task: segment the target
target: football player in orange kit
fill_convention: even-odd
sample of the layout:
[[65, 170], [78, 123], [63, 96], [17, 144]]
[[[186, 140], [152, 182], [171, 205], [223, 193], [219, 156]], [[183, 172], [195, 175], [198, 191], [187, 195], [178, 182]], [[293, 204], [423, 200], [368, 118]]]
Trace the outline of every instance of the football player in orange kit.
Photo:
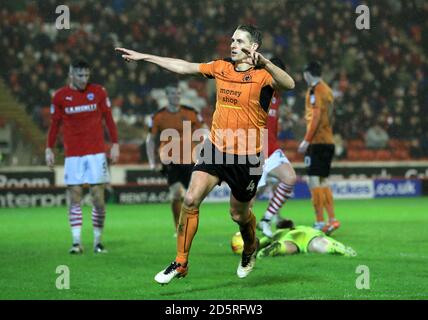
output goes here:
[[245, 278], [254, 269], [258, 244], [256, 236], [256, 218], [250, 209], [257, 190], [257, 184], [261, 177], [261, 166], [262, 136], [267, 120], [267, 113], [275, 90], [285, 90], [294, 88], [294, 80], [283, 70], [275, 65], [258, 52], [262, 42], [262, 34], [256, 27], [249, 25], [239, 25], [233, 34], [231, 40], [231, 57], [206, 63], [191, 63], [183, 60], [156, 56], [121, 48], [116, 48], [125, 60], [142, 60], [154, 63], [170, 71], [181, 74], [201, 74], [216, 81], [217, 100], [210, 135], [206, 142], [193, 170], [189, 187], [185, 195], [180, 217], [177, 238], [177, 255], [173, 262], [155, 276], [155, 281], [165, 285], [175, 278], [184, 277], [188, 271], [188, 258], [191, 244], [198, 227], [200, 204], [212, 189], [224, 180], [229, 186], [232, 193], [230, 199], [230, 213], [232, 218], [238, 225], [244, 241], [244, 248], [237, 272], [238, 278]]
[[[305, 107], [305, 118], [307, 122], [307, 128], [305, 138], [300, 144], [298, 148], [298, 153], [305, 153], [305, 164], [307, 168], [307, 173], [309, 177], [309, 185], [311, 192], [313, 205], [315, 210], [316, 218], [314, 228], [321, 230], [327, 234], [331, 234], [332, 232], [340, 227], [340, 223], [335, 217], [333, 195], [327, 179], [330, 174], [330, 170], [335, 148], [332, 128], [334, 119], [333, 90], [321, 79], [321, 64], [316, 61], [309, 63], [304, 69], [303, 76], [309, 87], [306, 94]], [[328, 223], [324, 222], [324, 209], [326, 209], [328, 216]]]

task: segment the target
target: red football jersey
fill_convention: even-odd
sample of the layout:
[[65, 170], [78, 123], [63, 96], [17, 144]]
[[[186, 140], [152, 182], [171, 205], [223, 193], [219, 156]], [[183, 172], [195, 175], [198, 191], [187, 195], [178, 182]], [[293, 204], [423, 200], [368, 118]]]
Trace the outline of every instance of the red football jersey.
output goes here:
[[47, 145], [50, 149], [54, 147], [59, 128], [62, 122], [63, 128], [63, 135], [65, 155], [67, 157], [101, 153], [105, 152], [106, 148], [104, 138], [103, 118], [104, 119], [108, 129], [110, 137], [112, 143], [118, 143], [118, 138], [117, 129], [111, 114], [111, 105], [106, 90], [102, 86], [95, 84], [88, 84], [85, 90], [82, 91], [73, 89], [69, 86], [63, 87], [56, 91], [53, 97], [51, 107], [51, 122], [48, 134]]
[[279, 107], [281, 103], [281, 99], [279, 95], [275, 92], [269, 109], [267, 123], [266, 127], [268, 131], [268, 152], [267, 156], [269, 157], [273, 152], [279, 148], [278, 139], [278, 129], [279, 111]]

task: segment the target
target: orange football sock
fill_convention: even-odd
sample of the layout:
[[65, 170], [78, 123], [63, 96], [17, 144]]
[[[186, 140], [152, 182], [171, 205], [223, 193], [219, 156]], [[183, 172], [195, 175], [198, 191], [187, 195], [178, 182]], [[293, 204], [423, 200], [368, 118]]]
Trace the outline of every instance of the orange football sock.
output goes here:
[[183, 265], [187, 265], [188, 257], [189, 253], [193, 239], [198, 229], [199, 213], [199, 209], [188, 209], [183, 205], [182, 207], [177, 230], [177, 255], [175, 261]]
[[244, 243], [244, 247], [243, 251], [247, 254], [253, 253], [256, 248], [256, 218], [252, 212], [251, 209], [247, 218], [244, 222], [240, 223], [239, 224], [240, 230]]
[[182, 203], [182, 199], [173, 199], [172, 202], [171, 206], [172, 206], [173, 217], [175, 226], [175, 230], [177, 229], [179, 221], [179, 219], [181, 211]]
[[318, 187], [311, 189], [312, 197], [312, 201], [313, 205], [316, 215], [316, 221], [319, 222], [323, 222], [324, 220], [323, 212], [324, 204], [323, 197], [324, 199], [322, 188]]
[[325, 207], [329, 218], [329, 222], [335, 220], [334, 205], [333, 199], [333, 195], [330, 187], [325, 187], [321, 189], [323, 189], [324, 199], [324, 207]]

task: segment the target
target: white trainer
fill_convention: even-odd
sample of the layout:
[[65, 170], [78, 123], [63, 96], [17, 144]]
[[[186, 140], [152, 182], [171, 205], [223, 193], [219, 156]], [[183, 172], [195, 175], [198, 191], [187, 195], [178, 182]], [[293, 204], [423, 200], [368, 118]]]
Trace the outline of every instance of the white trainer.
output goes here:
[[154, 280], [160, 284], [164, 285], [169, 283], [169, 282], [175, 278], [182, 278], [186, 276], [188, 271], [188, 266], [183, 267], [180, 263], [173, 261], [168, 267], [161, 271], [155, 276]]
[[104, 244], [99, 243], [95, 245], [94, 248], [94, 253], [106, 253], [108, 252], [103, 245]]
[[315, 222], [313, 226], [313, 228], [318, 230], [322, 231], [322, 230], [326, 224], [324, 223], [326, 222]]
[[254, 267], [256, 262], [256, 258], [257, 252], [259, 245], [259, 239], [256, 238], [257, 243], [256, 248], [252, 253], [248, 255], [243, 252], [242, 253], [241, 261], [240, 262], [237, 269], [237, 274], [239, 278], [243, 278], [247, 277]]
[[81, 244], [76, 243], [74, 244], [73, 244], [69, 251], [70, 254], [74, 254], [75, 255], [84, 253], [83, 252], [83, 248]]
[[262, 230], [263, 235], [264, 235], [269, 238], [272, 238], [273, 234], [272, 228], [271, 225], [271, 221], [270, 221], [263, 219], [258, 223], [257, 227], [261, 232]]

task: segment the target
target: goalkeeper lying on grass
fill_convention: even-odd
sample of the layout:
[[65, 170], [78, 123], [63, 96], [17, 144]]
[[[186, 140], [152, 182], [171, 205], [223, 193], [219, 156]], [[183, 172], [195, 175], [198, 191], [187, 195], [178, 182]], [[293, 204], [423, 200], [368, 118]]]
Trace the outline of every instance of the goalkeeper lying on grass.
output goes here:
[[263, 258], [269, 256], [273, 256], [312, 252], [317, 253], [337, 254], [347, 256], [356, 256], [356, 252], [350, 247], [346, 247], [345, 245], [334, 239], [325, 235], [322, 231], [306, 226], [298, 226], [292, 229], [278, 229], [274, 234], [272, 238], [264, 237], [260, 239], [260, 248], [256, 258]]

